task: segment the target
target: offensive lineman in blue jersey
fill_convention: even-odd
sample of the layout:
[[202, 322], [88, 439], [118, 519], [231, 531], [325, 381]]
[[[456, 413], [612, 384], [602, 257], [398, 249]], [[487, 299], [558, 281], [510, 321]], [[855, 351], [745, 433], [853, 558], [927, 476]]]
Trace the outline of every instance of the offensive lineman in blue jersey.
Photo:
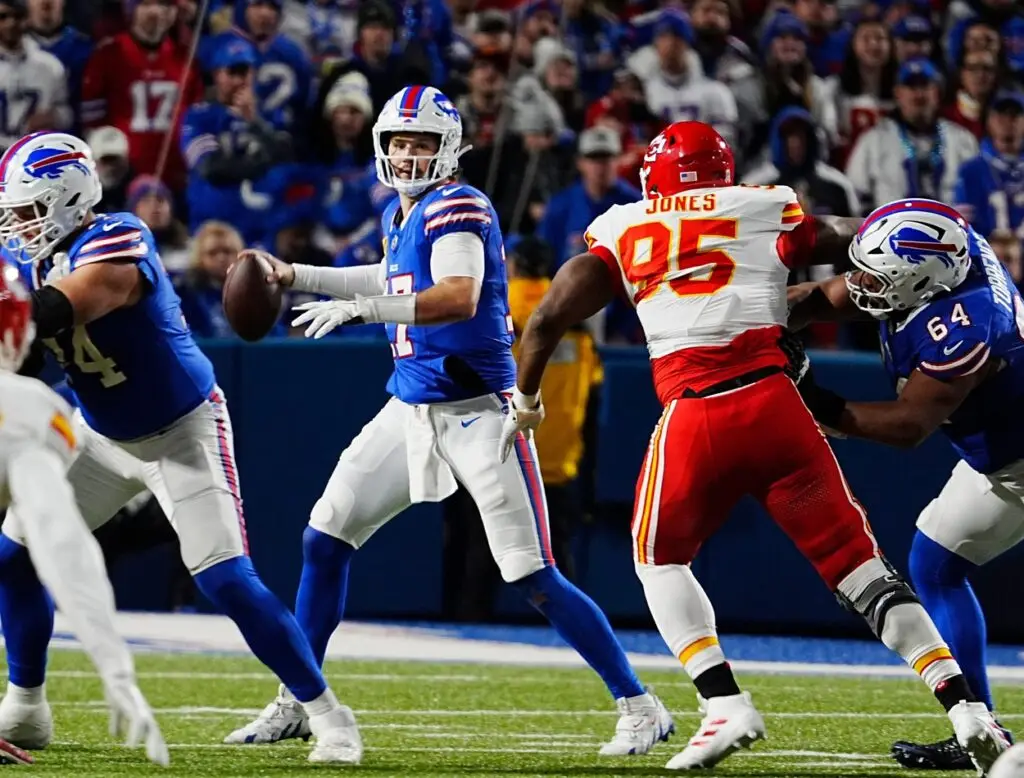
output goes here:
[[[552, 557], [545, 498], [532, 441], [521, 434], [514, 444], [516, 456], [499, 461], [497, 444], [515, 379], [503, 246], [497, 215], [484, 193], [455, 180], [462, 143], [461, 118], [449, 100], [433, 87], [411, 86], [390, 98], [373, 129], [379, 180], [400, 194], [384, 213], [385, 259], [377, 266], [326, 268], [286, 264], [262, 252], [252, 252], [266, 267], [269, 278], [302, 291], [328, 295], [337, 300], [305, 304], [295, 324], [308, 323], [307, 336], [318, 337], [345, 323], [385, 322], [396, 366], [387, 388], [393, 397], [343, 452], [321, 498], [314, 505], [304, 537], [304, 563], [295, 610], [319, 661], [323, 660], [329, 639], [343, 617], [349, 568], [354, 553], [385, 523], [415, 502], [437, 502], [454, 493], [458, 479], [477, 503], [494, 558], [505, 581], [514, 584], [601, 676], [618, 705], [620, 717], [614, 738], [600, 749], [604, 755], [644, 754], [674, 730], [672, 719], [660, 701], [641, 686], [601, 610], [557, 571]], [[228, 736], [227, 742], [271, 742], [308, 733], [302, 711], [283, 694], [253, 722]]]
[[[910, 571], [915, 590], [960, 663], [971, 689], [992, 709], [993, 705], [985, 667], [986, 628], [983, 614], [967, 579], [972, 571], [1024, 540], [1024, 301], [988, 243], [952, 207], [928, 200], [905, 200], [878, 209], [866, 218], [849, 252], [856, 270], [824, 282], [791, 310], [791, 326], [866, 312], [879, 319], [883, 361], [899, 396], [895, 402], [850, 402], [805, 380], [800, 389], [821, 425], [839, 433], [901, 447], [915, 446], [940, 427], [961, 459], [941, 493], [920, 514], [910, 556]], [[900, 741], [893, 745], [893, 756], [906, 767], [972, 770], [971, 760], [954, 738], [926, 745]]]
[[[91, 152], [83, 141], [67, 134], [43, 132], [21, 138], [0, 159], [0, 242], [17, 247], [13, 254], [27, 262], [37, 337], [56, 355], [77, 398], [81, 453], [67, 472], [80, 510], [88, 526], [95, 530], [146, 487], [154, 493], [180, 538], [183, 559], [203, 594], [236, 623], [253, 652], [304, 702], [317, 743], [310, 761], [358, 763], [362, 748], [351, 710], [339, 704], [327, 686], [295, 618], [260, 581], [247, 554], [230, 419], [211, 365], [192, 339], [181, 313], [180, 302], [161, 263], [150, 230], [130, 213], [97, 215], [92, 211], [102, 194]], [[0, 536], [0, 620], [4, 624], [10, 681], [0, 706], [0, 736], [29, 749], [44, 748], [52, 738], [52, 718], [45, 694], [46, 649], [53, 630], [53, 607], [28, 558], [18, 514], [9, 513]]]

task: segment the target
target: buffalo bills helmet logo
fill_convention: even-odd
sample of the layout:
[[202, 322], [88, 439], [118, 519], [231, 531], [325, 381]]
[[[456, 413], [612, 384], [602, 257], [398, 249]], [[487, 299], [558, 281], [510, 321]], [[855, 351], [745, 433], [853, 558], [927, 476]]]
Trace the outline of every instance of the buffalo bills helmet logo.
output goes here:
[[27, 158], [24, 164], [24, 171], [36, 178], [59, 179], [64, 172], [69, 169], [76, 169], [86, 175], [90, 172], [84, 161], [87, 155], [81, 151], [42, 147], [32, 152]]
[[954, 243], [942, 241], [942, 235], [931, 234], [915, 226], [906, 225], [900, 228], [890, 235], [888, 240], [891, 253], [910, 264], [921, 264], [933, 257], [937, 258], [946, 266], [952, 269], [955, 265], [954, 256], [959, 247]]

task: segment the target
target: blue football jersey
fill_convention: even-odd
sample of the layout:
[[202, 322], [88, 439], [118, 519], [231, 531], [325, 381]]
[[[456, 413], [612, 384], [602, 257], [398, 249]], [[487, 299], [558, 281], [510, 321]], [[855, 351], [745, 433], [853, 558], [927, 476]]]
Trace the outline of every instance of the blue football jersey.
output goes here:
[[[135, 261], [145, 280], [146, 292], [137, 304], [118, 309], [86, 325], [80, 325], [44, 342], [61, 364], [87, 424], [103, 435], [116, 440], [133, 440], [157, 433], [200, 405], [214, 389], [215, 379], [211, 363], [197, 346], [183, 318], [179, 299], [161, 262], [153, 236], [147, 226], [130, 212], [100, 215], [76, 237], [67, 252], [70, 272], [92, 263], [115, 259]], [[52, 259], [39, 264], [21, 266], [32, 288], [40, 288], [53, 265]]]
[[421, 326], [388, 323], [387, 332], [396, 364], [387, 386], [389, 393], [410, 404], [463, 400], [508, 389], [515, 383], [515, 365], [511, 352], [513, 331], [508, 304], [508, 288], [503, 241], [496, 212], [484, 193], [466, 184], [450, 184], [434, 188], [420, 200], [403, 223], [398, 199], [389, 204], [383, 216], [387, 294], [420, 293], [432, 287], [431, 255], [434, 242], [446, 234], [469, 231], [482, 239], [485, 249], [485, 269], [477, 310], [473, 319], [446, 324]]
[[990, 474], [1024, 457], [1024, 303], [1009, 274], [986, 241], [971, 228], [970, 239], [972, 265], [966, 280], [951, 293], [945, 294], [910, 312], [905, 318], [880, 322], [881, 345], [884, 363], [898, 393], [915, 369], [941, 381], [969, 375], [994, 361], [999, 370], [974, 389], [941, 428], [959, 454], [974, 470]]
[[995, 232], [1011, 233], [1024, 241], [1024, 154], [1014, 160], [1004, 158], [994, 149], [991, 140], [986, 139], [981, 145], [981, 153], [961, 166], [953, 200], [961, 212], [968, 216], [972, 227], [988, 239]]

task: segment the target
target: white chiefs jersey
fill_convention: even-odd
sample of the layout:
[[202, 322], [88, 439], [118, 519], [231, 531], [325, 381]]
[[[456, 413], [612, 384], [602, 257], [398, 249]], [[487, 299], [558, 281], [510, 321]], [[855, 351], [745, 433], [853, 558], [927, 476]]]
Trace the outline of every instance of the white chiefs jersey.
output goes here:
[[22, 42], [22, 51], [12, 52], [0, 48], [0, 98], [3, 109], [0, 115], [0, 149], [5, 149], [27, 133], [26, 120], [33, 114], [43, 111], [54, 111], [54, 126], [47, 129], [68, 129], [72, 122], [72, 113], [68, 103], [68, 88], [65, 68], [55, 56], [41, 49], [37, 42], [26, 36]]
[[69, 466], [77, 451], [77, 447], [71, 408], [63, 399], [39, 380], [2, 372], [0, 376], [0, 508], [9, 507], [11, 500], [7, 477], [9, 463], [13, 455], [24, 447], [44, 447], [56, 452]]
[[591, 224], [585, 236], [591, 253], [601, 257], [620, 281], [626, 297], [633, 302], [645, 333], [660, 396], [717, 382], [760, 367], [785, 365], [785, 357], [776, 344], [788, 316], [786, 289], [790, 268], [804, 261], [814, 222], [805, 217], [793, 190], [784, 186], [749, 187], [733, 186], [689, 190], [677, 195], [612, 207]]

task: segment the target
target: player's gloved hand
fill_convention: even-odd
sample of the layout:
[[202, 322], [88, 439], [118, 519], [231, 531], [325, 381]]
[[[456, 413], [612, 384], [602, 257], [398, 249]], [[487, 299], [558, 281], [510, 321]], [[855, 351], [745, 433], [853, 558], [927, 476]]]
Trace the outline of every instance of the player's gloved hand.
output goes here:
[[778, 345], [788, 360], [788, 364], [785, 370], [786, 374], [798, 385], [810, 369], [810, 362], [806, 354], [803, 341], [800, 336], [785, 328], [783, 334], [778, 341]]
[[168, 749], [150, 706], [136, 685], [122, 680], [104, 683], [104, 690], [110, 713], [110, 734], [114, 737], [124, 737], [126, 746], [133, 748], [144, 743], [147, 757], [151, 762], [163, 766], [168, 766], [170, 762]]
[[531, 439], [534, 431], [539, 425], [543, 419], [545, 414], [540, 398], [540, 394], [529, 396], [522, 394], [516, 387], [512, 396], [499, 440], [499, 457], [501, 462], [506, 461], [514, 446], [516, 438], [521, 432], [527, 440]]
[[777, 343], [787, 357], [788, 364], [784, 371], [793, 380], [805, 403], [818, 423], [826, 433], [833, 437], [842, 438], [847, 437], [837, 429], [847, 401], [833, 391], [817, 386], [801, 337], [787, 329]]
[[236, 259], [250, 258], [255, 259], [264, 271], [267, 283], [275, 283], [288, 288], [293, 285], [295, 278], [295, 272], [292, 265], [279, 259], [265, 251], [253, 249], [240, 251]]
[[69, 255], [65, 252], [58, 252], [53, 257], [53, 263], [51, 268], [47, 273], [44, 279], [44, 284], [52, 285], [57, 281], [67, 276], [71, 272]]
[[339, 326], [351, 322], [361, 316], [361, 307], [357, 301], [330, 300], [310, 302], [297, 306], [292, 310], [305, 311], [291, 323], [296, 327], [309, 323], [303, 335], [308, 338], [320, 339]]

